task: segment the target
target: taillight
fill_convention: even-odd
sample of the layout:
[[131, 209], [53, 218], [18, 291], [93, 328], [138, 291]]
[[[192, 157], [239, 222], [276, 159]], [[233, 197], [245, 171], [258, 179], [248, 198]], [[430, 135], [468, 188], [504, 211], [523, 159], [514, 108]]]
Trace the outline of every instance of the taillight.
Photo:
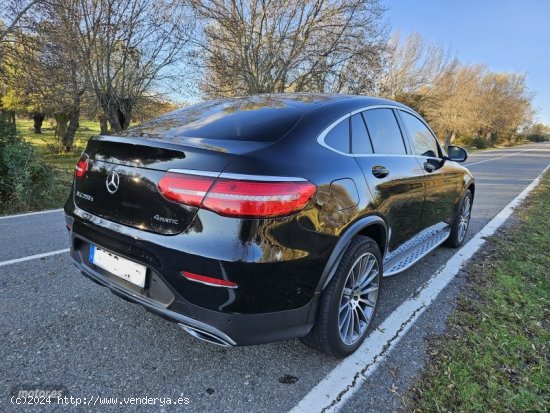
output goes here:
[[316, 192], [316, 187], [308, 182], [265, 182], [219, 179], [213, 185], [203, 202], [203, 207], [214, 211], [222, 215], [241, 217], [274, 217], [288, 215], [304, 208]]
[[308, 181], [258, 181], [209, 177], [172, 173], [167, 173], [160, 181], [158, 186], [161, 192], [167, 199], [184, 204], [208, 209], [225, 216], [249, 218], [276, 217], [288, 215], [299, 211], [305, 207], [316, 193], [317, 187]]
[[180, 203], [192, 206], [199, 206], [216, 178], [192, 175], [172, 173], [167, 173], [160, 181], [158, 185], [161, 192], [167, 199]]
[[208, 285], [213, 286], [219, 287], [236, 288], [239, 286], [234, 282], [222, 279], [205, 276], [185, 271], [182, 271], [181, 274], [189, 280]]
[[80, 179], [84, 177], [87, 171], [88, 167], [88, 157], [83, 155], [80, 158], [77, 162], [75, 166], [75, 173], [74, 171], [75, 178]]

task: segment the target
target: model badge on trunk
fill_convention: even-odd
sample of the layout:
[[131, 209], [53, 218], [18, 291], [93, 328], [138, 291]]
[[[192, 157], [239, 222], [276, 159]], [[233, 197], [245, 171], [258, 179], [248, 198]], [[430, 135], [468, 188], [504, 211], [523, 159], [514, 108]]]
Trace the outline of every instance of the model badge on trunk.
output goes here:
[[120, 180], [119, 176], [117, 172], [113, 170], [114, 171], [111, 171], [107, 177], [106, 181], [106, 185], [108, 192], [112, 194], [116, 193], [119, 187]]
[[178, 220], [176, 219], [159, 216], [158, 214], [154, 216], [153, 215], [153, 219], [160, 222], [172, 224], [178, 224]]
[[79, 191], [76, 191], [76, 196], [80, 198], [84, 199], [88, 201], [93, 202], [94, 198], [91, 195], [83, 193]]

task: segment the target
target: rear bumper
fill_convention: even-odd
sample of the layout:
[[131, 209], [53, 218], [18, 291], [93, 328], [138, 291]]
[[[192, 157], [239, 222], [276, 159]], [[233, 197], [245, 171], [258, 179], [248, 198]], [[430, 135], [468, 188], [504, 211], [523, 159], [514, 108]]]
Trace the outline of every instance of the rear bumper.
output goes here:
[[[155, 234], [131, 234], [118, 231], [117, 225], [88, 214], [83, 218], [78, 214], [84, 211], [65, 210], [67, 222], [71, 229], [71, 256], [77, 268], [87, 277], [128, 301], [143, 305], [148, 310], [180, 325], [193, 335], [221, 345], [254, 345], [303, 336], [307, 334], [313, 325], [319, 296], [313, 292], [322, 272], [318, 258], [283, 263], [284, 268], [297, 268], [293, 274], [284, 273], [281, 282], [291, 276], [298, 278], [294, 283], [278, 286], [274, 289], [268, 288], [275, 282], [269, 269], [266, 281], [268, 289], [253, 290], [259, 283], [255, 279], [247, 286], [245, 278], [239, 278], [239, 288], [234, 290], [207, 286], [185, 280], [178, 271], [174, 271], [181, 256], [181, 261], [203, 260], [192, 264], [201, 268], [223, 267], [229, 272], [234, 268], [239, 268], [241, 274], [253, 274], [257, 277], [264, 276], [259, 271], [266, 269], [269, 263], [248, 262], [228, 263], [214, 257], [195, 257], [181, 251], [175, 251], [166, 244], [176, 240], [178, 236], [168, 237]], [[98, 245], [124, 257], [148, 266], [148, 281], [144, 288], [137, 287], [95, 266], [88, 261], [90, 243]], [[311, 274], [315, 271], [317, 279], [312, 281], [308, 277], [301, 279], [302, 274]], [[304, 304], [304, 291], [312, 291]], [[274, 263], [276, 267], [273, 273], [277, 273], [279, 263]], [[312, 288], [305, 288], [310, 281]], [[145, 239], [139, 239], [138, 235], [144, 235]], [[260, 303], [268, 299], [268, 303]]]
[[298, 337], [306, 335], [312, 327], [313, 321], [309, 322], [310, 310], [316, 307], [317, 295], [311, 303], [300, 309], [261, 314], [226, 314], [190, 305], [189, 311], [194, 317], [173, 310], [169, 307], [165, 307], [156, 302], [109, 281], [100, 274], [82, 266], [73, 258], [74, 264], [84, 275], [100, 285], [109, 288], [112, 293], [126, 300], [143, 306], [148, 310], [168, 320], [179, 324], [190, 333], [197, 332], [206, 340], [217, 344], [227, 346], [260, 344]]
[[86, 268], [73, 257], [74, 264], [81, 272], [84, 275], [100, 285], [108, 288], [116, 295], [128, 301], [135, 303], [140, 304], [150, 311], [172, 321], [210, 333], [214, 337], [216, 337], [220, 344], [227, 345], [236, 345], [237, 343], [226, 334], [214, 327], [161, 306], [153, 300], [144, 297], [109, 281], [100, 274], [88, 268]]

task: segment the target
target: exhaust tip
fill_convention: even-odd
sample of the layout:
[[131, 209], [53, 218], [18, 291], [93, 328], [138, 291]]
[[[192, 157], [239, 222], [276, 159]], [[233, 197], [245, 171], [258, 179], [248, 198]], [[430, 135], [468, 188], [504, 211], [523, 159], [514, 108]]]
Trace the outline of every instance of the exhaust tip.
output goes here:
[[224, 347], [228, 347], [234, 345], [225, 340], [210, 333], [206, 331], [202, 330], [181, 323], [177, 323], [182, 329], [195, 338], [213, 344]]

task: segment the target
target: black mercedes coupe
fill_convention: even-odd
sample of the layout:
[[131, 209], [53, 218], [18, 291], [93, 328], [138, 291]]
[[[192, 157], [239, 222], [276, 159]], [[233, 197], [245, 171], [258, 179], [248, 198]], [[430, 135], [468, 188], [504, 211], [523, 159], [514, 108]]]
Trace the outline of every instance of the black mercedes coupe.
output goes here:
[[471, 173], [457, 163], [466, 160], [466, 150], [455, 146], [443, 149], [429, 126], [416, 112], [397, 102], [371, 97], [300, 93], [261, 95], [208, 101], [180, 109], [112, 136], [92, 137], [76, 166], [72, 191], [65, 207], [72, 259], [81, 273], [120, 296], [176, 323], [196, 338], [224, 346], [257, 344], [299, 337], [309, 346], [337, 357], [345, 357], [357, 349], [368, 334], [368, 328], [375, 313], [384, 277], [401, 273], [442, 243], [455, 248], [463, 243], [469, 223], [475, 186]]

